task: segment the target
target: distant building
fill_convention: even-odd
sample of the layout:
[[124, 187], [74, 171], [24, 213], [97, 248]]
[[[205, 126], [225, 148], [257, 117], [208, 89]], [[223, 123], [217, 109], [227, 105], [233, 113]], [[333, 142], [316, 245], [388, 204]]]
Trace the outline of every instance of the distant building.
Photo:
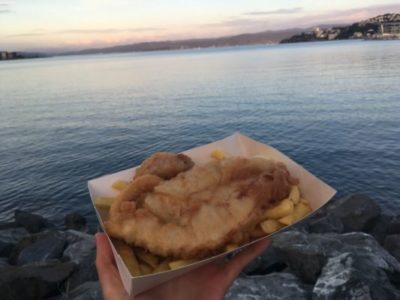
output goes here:
[[400, 35], [400, 22], [384, 22], [380, 23], [379, 33], [382, 35]]
[[352, 37], [352, 38], [357, 39], [358, 39], [363, 37], [363, 33], [361, 32], [354, 32], [354, 33]]
[[0, 53], [0, 60], [6, 60], [8, 56], [8, 53], [4, 51], [3, 51], [1, 52]]

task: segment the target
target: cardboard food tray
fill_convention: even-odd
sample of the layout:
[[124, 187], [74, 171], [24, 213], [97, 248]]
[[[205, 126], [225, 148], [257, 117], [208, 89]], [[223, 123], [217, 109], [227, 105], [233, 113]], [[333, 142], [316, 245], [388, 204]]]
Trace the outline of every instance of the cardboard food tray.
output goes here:
[[[277, 150], [267, 145], [256, 141], [239, 133], [235, 133], [227, 138], [208, 144], [191, 149], [183, 152], [192, 158], [196, 164], [203, 164], [211, 160], [210, 153], [217, 149], [221, 150], [226, 154], [230, 156], [238, 156], [249, 157], [257, 155], [262, 155], [284, 163], [292, 176], [297, 178], [301, 181], [299, 185], [303, 197], [309, 201], [312, 211], [307, 217], [320, 208], [330, 200], [336, 192], [334, 189], [316, 177], [285, 155]], [[227, 252], [199, 261], [181, 268], [155, 274], [151, 274], [137, 277], [132, 277], [129, 272], [122, 259], [116, 251], [111, 242], [112, 249], [124, 287], [130, 295], [136, 295], [142, 292], [171, 279], [215, 260], [226, 255], [231, 252], [238, 251], [261, 239], [265, 239], [269, 235], [253, 241], [231, 251]], [[93, 206], [95, 197], [112, 197], [117, 195], [116, 191], [112, 189], [111, 185], [118, 179], [128, 181], [132, 179], [135, 167], [123, 171], [88, 181], [88, 186]], [[97, 215], [102, 228], [104, 229], [103, 222], [104, 214], [94, 206]]]

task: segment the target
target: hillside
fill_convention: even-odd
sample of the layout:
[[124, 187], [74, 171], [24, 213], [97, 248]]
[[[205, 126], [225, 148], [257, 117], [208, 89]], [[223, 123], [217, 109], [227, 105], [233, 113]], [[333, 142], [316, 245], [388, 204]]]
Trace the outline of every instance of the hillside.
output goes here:
[[84, 50], [62, 53], [62, 55], [95, 54], [103, 53], [126, 52], [149, 51], [183, 49], [200, 48], [221, 47], [247, 45], [266, 44], [278, 43], [283, 39], [284, 39], [299, 33], [304, 29], [293, 28], [295, 29], [290, 29], [275, 31], [266, 31], [255, 33], [249, 33], [237, 35], [214, 38], [180, 40], [147, 42], [124, 45], [102, 48], [84, 49]]

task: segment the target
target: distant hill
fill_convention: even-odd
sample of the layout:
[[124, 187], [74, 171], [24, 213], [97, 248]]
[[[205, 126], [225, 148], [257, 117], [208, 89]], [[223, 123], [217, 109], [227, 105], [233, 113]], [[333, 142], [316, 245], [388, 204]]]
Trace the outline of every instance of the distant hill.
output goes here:
[[379, 38], [379, 28], [381, 23], [389, 23], [400, 22], [400, 14], [394, 13], [387, 14], [381, 15], [362, 21], [346, 26], [333, 26], [329, 28], [314, 27], [313, 29], [307, 31], [282, 40], [281, 43], [291, 43], [313, 41], [333, 40], [337, 40], [367, 38]]
[[70, 55], [93, 54], [107, 53], [126, 52], [149, 51], [183, 49], [200, 48], [221, 47], [245, 45], [268, 44], [272, 44], [279, 43], [281, 40], [299, 33], [305, 29], [294, 28], [292, 29], [288, 29], [276, 31], [266, 31], [255, 33], [251, 33], [215, 38], [192, 39], [184, 40], [174, 40], [147, 42], [115, 46], [111, 47], [86, 49], [78, 51], [73, 51], [60, 54], [62, 55]]

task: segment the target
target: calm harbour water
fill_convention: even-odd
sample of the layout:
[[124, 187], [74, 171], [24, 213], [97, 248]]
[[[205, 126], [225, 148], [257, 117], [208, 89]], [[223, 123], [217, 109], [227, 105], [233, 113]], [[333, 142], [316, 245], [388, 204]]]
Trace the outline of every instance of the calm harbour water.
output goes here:
[[224, 137], [238, 131], [278, 148], [338, 190], [341, 195], [356, 192], [366, 193], [380, 202], [391, 212], [400, 213], [400, 41], [346, 41], [316, 43], [160, 52], [80, 56], [0, 62], [0, 221], [12, 219], [15, 208], [22, 208], [60, 221], [67, 212], [77, 211], [86, 216], [92, 224], [96, 223], [86, 186], [87, 180], [136, 165], [155, 151], [180, 151]]

